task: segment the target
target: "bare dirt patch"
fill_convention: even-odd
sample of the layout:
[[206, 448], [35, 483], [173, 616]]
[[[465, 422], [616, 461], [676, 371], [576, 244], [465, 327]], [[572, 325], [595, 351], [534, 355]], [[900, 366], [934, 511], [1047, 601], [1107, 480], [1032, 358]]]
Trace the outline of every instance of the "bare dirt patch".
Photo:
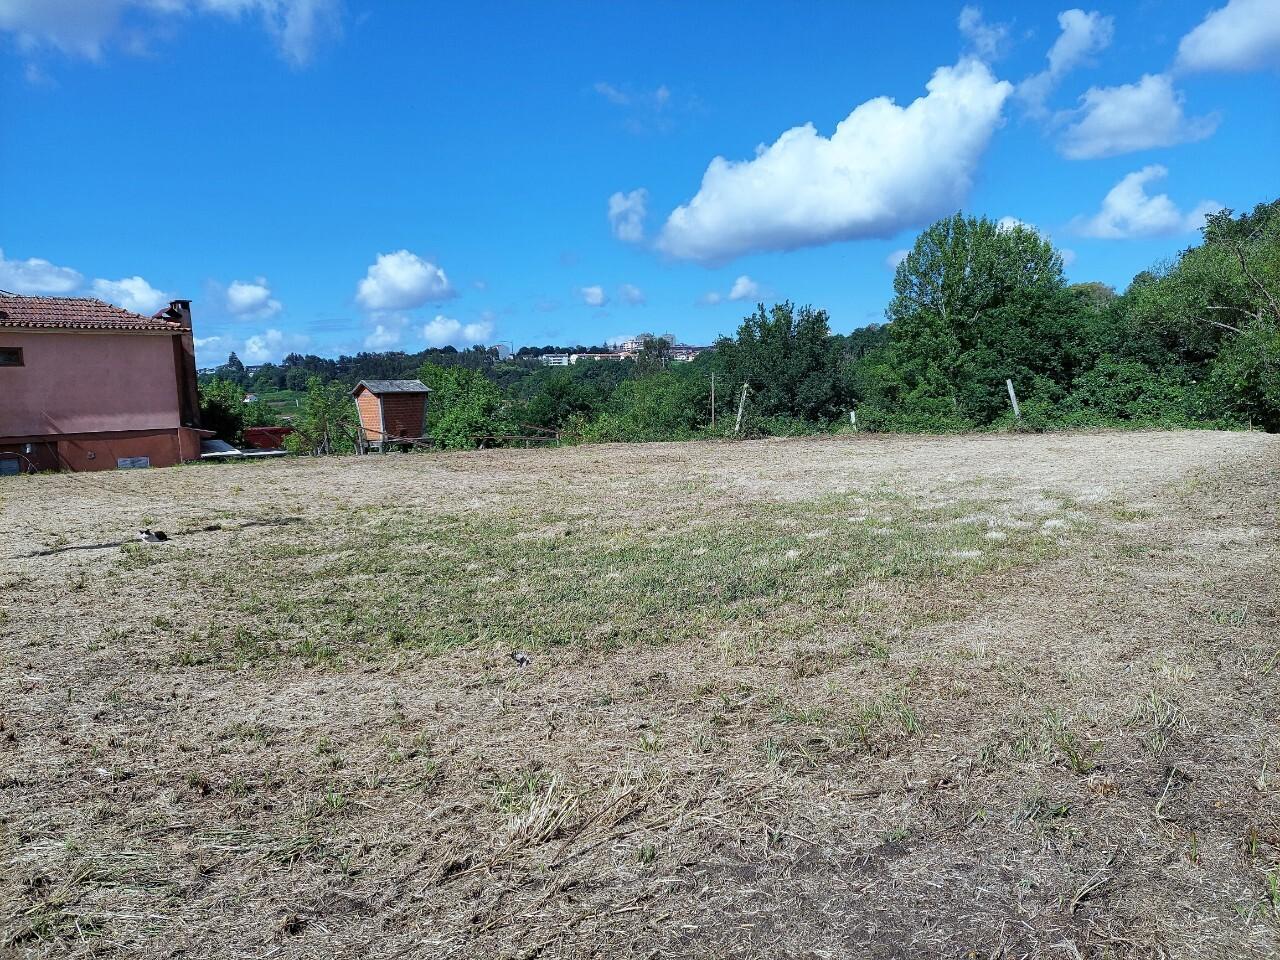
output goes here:
[[[1280, 444], [1260, 434], [1167, 433], [641, 445], [189, 467], [157, 472], [15, 478], [0, 487], [0, 951], [20, 956], [261, 957], [843, 956], [1266, 957], [1280, 952], [1280, 520]], [[143, 525], [174, 534], [168, 545], [119, 544]]]

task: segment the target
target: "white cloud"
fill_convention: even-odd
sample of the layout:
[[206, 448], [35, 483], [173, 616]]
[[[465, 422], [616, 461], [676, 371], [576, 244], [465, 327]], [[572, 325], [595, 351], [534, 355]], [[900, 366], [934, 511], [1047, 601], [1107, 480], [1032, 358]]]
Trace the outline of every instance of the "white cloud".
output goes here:
[[365, 337], [364, 344], [365, 349], [376, 351], [386, 350], [395, 345], [399, 342], [401, 335], [400, 329], [393, 325], [386, 325], [382, 323], [377, 323], [373, 331]]
[[0, 248], [0, 289], [21, 294], [66, 294], [81, 287], [84, 281], [83, 276], [73, 269], [56, 265], [42, 258], [31, 258], [24, 260], [7, 260]]
[[281, 56], [293, 66], [302, 66], [310, 60], [313, 50], [323, 35], [340, 33], [340, 0], [0, 0], [0, 30], [14, 35], [21, 50], [28, 53], [44, 48], [99, 61], [111, 44], [138, 53], [146, 50], [151, 39], [165, 35], [180, 18], [207, 13], [235, 19], [245, 16], [256, 18], [275, 41]]
[[893, 251], [888, 254], [885, 259], [885, 265], [891, 270], [896, 271], [898, 266], [907, 256], [910, 252], [909, 249], [901, 248]]
[[601, 81], [594, 84], [594, 90], [602, 97], [615, 105], [624, 106], [629, 105], [632, 100], [631, 95], [610, 83]]
[[100, 58], [104, 41], [117, 29], [126, 0], [98, 0], [94, 2], [79, 0], [0, 0], [0, 31], [13, 33], [21, 50], [31, 51], [44, 45], [68, 54], [93, 59]]
[[643, 240], [648, 194], [644, 188], [639, 188], [628, 193], [616, 192], [609, 197], [608, 204], [608, 216], [612, 231], [615, 237], [627, 243], [637, 243]]
[[1009, 215], [1000, 218], [997, 222], [997, 228], [1004, 231], [1011, 231], [1017, 227], [1021, 227], [1032, 230], [1036, 229], [1034, 226], [1022, 220]]
[[337, 36], [341, 31], [340, 18], [341, 0], [200, 0], [205, 8], [238, 16], [242, 10], [256, 10], [268, 32], [275, 40], [282, 58], [294, 67], [304, 66], [311, 60], [315, 48], [325, 35]]
[[465, 324], [453, 318], [438, 314], [433, 320], [424, 325], [422, 332], [427, 345], [431, 347], [442, 347], [447, 345], [462, 346], [470, 346], [484, 342], [492, 336], [494, 325], [487, 315], [481, 321]]
[[1077, 255], [1074, 250], [1067, 248], [1058, 248], [1064, 267], [1069, 267], [1077, 260]]
[[964, 6], [960, 12], [957, 23], [959, 29], [977, 56], [988, 61], [996, 59], [1001, 56], [1007, 44], [1009, 32], [1009, 25], [1002, 23], [987, 23], [984, 19], [980, 8], [975, 6]]
[[728, 293], [712, 290], [699, 297], [696, 303], [701, 306], [713, 306], [728, 301], [758, 300], [767, 296], [767, 291], [761, 284], [744, 274], [737, 277], [732, 284]]
[[604, 306], [608, 301], [608, 297], [601, 285], [593, 285], [581, 287], [579, 292], [584, 303], [589, 306], [596, 307]]
[[368, 268], [367, 276], [358, 283], [356, 298], [361, 305], [371, 310], [394, 310], [413, 309], [431, 301], [439, 301], [453, 297], [455, 293], [442, 269], [405, 249], [387, 254], [379, 254], [375, 263]]
[[247, 338], [238, 354], [245, 363], [256, 364], [278, 361], [287, 354], [305, 346], [309, 339], [304, 335], [285, 333], [278, 329], [270, 328], [260, 334]]
[[171, 299], [168, 294], [153, 287], [139, 275], [114, 281], [102, 279], [94, 279], [92, 286], [93, 293], [99, 298], [140, 314], [153, 314], [169, 303]]
[[707, 167], [698, 194], [670, 214], [657, 244], [672, 257], [714, 264], [753, 251], [787, 250], [862, 237], [884, 237], [927, 222], [961, 205], [969, 189], [979, 160], [1001, 119], [1003, 105], [1013, 88], [1008, 82], [997, 81], [983, 63], [969, 58], [955, 66], [939, 68], [927, 85], [928, 94], [903, 108], [885, 96], [869, 100], [852, 111], [828, 140], [809, 123], [784, 132], [771, 146], [760, 145], [754, 160], [735, 162], [716, 156]]
[[1098, 213], [1088, 218], [1077, 218], [1073, 223], [1074, 230], [1084, 236], [1112, 239], [1153, 236], [1191, 232], [1203, 226], [1205, 215], [1221, 209], [1221, 205], [1211, 201], [1204, 201], [1188, 212], [1182, 212], [1167, 194], [1148, 195], [1145, 188], [1148, 183], [1166, 177], [1168, 169], [1159, 165], [1150, 165], [1126, 176], [1108, 192]]
[[620, 286], [618, 296], [622, 302], [631, 305], [642, 305], [646, 302], [646, 298], [642, 290], [633, 284], [625, 283]]
[[1280, 4], [1275, 0], [1229, 0], [1225, 7], [1211, 11], [1200, 24], [1181, 39], [1175, 64], [1179, 69], [1191, 71], [1204, 70], [1240, 71], [1255, 69], [1280, 68]]
[[1086, 12], [1078, 8], [1059, 12], [1058, 19], [1061, 32], [1047, 54], [1048, 65], [1045, 70], [1026, 79], [1017, 87], [1017, 94], [1034, 114], [1042, 112], [1044, 101], [1064, 76], [1091, 55], [1104, 49], [1111, 43], [1114, 33], [1114, 19], [1096, 11]]
[[633, 134], [668, 131], [673, 127], [672, 108], [674, 104], [672, 91], [664, 83], [653, 89], [638, 88], [629, 84], [618, 85], [602, 81], [594, 84], [593, 89], [602, 98], [621, 110], [625, 117], [625, 126]]
[[747, 275], [740, 275], [735, 280], [728, 295], [729, 301], [756, 300], [761, 294], [760, 284], [752, 279]]
[[1107, 88], [1091, 87], [1081, 98], [1081, 106], [1075, 113], [1080, 117], [1065, 130], [1058, 147], [1065, 156], [1075, 159], [1106, 157], [1150, 148], [1167, 146], [1204, 139], [1213, 133], [1218, 123], [1217, 115], [1189, 118], [1184, 115], [1182, 95], [1176, 91], [1169, 75], [1147, 74], [1136, 83]]
[[264, 318], [276, 315], [282, 308], [282, 304], [272, 297], [271, 290], [266, 279], [261, 276], [252, 281], [233, 281], [226, 289], [227, 310], [234, 315], [242, 317]]

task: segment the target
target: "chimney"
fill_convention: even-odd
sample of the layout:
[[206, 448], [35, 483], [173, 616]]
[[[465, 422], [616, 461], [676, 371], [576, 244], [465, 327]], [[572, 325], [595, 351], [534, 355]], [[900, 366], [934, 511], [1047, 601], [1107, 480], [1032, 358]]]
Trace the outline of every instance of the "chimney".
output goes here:
[[186, 326], [191, 326], [191, 300], [172, 300], [168, 309], [165, 313], [167, 318], [172, 320], [181, 322]]

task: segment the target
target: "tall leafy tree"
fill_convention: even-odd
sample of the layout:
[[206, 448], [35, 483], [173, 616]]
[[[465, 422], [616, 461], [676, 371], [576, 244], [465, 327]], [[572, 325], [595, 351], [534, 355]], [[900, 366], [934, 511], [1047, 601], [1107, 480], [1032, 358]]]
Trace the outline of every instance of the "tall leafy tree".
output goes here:
[[461, 449], [475, 447], [487, 437], [513, 435], [517, 429], [511, 416], [509, 405], [499, 389], [480, 372], [461, 366], [444, 367], [426, 362], [418, 370], [419, 378], [432, 389], [427, 408], [428, 434], [447, 448]]
[[1060, 395], [1071, 374], [1069, 353], [1063, 350], [1073, 313], [1073, 300], [1066, 294], [1060, 254], [1033, 229], [1022, 225], [1004, 226], [987, 219], [956, 215], [934, 223], [922, 233], [895, 272], [894, 297], [887, 310], [890, 342], [886, 352], [876, 358], [882, 374], [874, 385], [879, 395], [871, 399], [900, 413], [926, 410], [931, 417], [978, 423], [990, 423], [1007, 409], [1004, 380], [1011, 377], [1026, 394]]
[[742, 385], [747, 383], [751, 396], [752, 411], [765, 417], [788, 416], [823, 422], [841, 415], [845, 405], [844, 382], [840, 374], [840, 349], [830, 336], [828, 313], [806, 306], [797, 308], [790, 302], [782, 302], [768, 309], [761, 303], [755, 313], [743, 319], [735, 338], [721, 338], [716, 345], [716, 361], [724, 379], [721, 397], [730, 408]]

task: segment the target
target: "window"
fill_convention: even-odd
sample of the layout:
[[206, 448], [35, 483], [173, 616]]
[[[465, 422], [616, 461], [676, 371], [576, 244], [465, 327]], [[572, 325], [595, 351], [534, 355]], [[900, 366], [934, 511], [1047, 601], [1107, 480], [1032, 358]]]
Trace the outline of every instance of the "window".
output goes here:
[[0, 367], [13, 366], [23, 366], [23, 353], [22, 348], [0, 347]]

